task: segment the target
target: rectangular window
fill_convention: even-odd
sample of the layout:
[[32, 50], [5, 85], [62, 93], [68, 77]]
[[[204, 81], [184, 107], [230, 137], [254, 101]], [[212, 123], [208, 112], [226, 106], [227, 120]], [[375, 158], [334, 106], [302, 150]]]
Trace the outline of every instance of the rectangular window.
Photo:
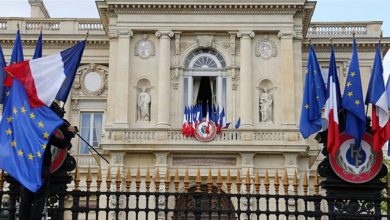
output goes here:
[[[84, 112], [82, 113], [81, 114], [80, 125], [80, 129], [81, 135], [90, 145], [94, 147], [98, 147], [101, 141], [102, 128], [103, 118], [103, 113], [99, 112]], [[79, 148], [80, 150], [80, 154], [88, 154], [89, 150], [88, 149], [88, 145], [84, 142], [80, 140]]]

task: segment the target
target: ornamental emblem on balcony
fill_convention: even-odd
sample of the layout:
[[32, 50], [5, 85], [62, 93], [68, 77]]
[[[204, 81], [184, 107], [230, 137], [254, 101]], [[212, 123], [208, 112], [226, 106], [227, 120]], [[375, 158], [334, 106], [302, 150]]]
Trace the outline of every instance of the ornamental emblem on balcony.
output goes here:
[[272, 57], [276, 57], [276, 46], [274, 42], [270, 40], [269, 39], [268, 35], [265, 35], [263, 40], [260, 40], [256, 45], [256, 47], [255, 52], [257, 57], [261, 57], [264, 59], [268, 59]]
[[196, 126], [195, 133], [195, 138], [200, 141], [204, 142], [208, 142], [213, 140], [215, 138], [216, 132], [216, 127], [214, 123], [214, 122], [211, 121], [207, 122], [206, 119], [204, 119]]
[[364, 183], [369, 181], [375, 177], [379, 172], [381, 170], [383, 157], [382, 151], [374, 152], [372, 146], [372, 136], [367, 133], [364, 134], [363, 139], [359, 148], [354, 148], [354, 139], [345, 133], [341, 133], [340, 140], [341, 144], [338, 150], [335, 155], [330, 155], [330, 163], [332, 168], [339, 177], [345, 181], [352, 183]]

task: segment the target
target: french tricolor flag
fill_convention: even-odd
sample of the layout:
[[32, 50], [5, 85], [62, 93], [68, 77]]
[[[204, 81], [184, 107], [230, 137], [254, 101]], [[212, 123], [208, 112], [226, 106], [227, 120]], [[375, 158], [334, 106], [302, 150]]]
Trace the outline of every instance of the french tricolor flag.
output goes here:
[[4, 68], [7, 73], [21, 82], [26, 90], [31, 107], [50, 106], [55, 98], [65, 102], [70, 90], [85, 47], [86, 41], [81, 41], [74, 46], [57, 54], [52, 55], [36, 59], [25, 61], [10, 65]]
[[390, 124], [388, 110], [388, 106], [386, 89], [383, 76], [383, 68], [381, 54], [380, 43], [377, 48], [372, 72], [369, 84], [365, 103], [368, 105], [370, 102], [372, 105], [372, 123], [373, 143], [373, 147], [375, 152], [380, 151], [385, 143], [390, 139]]
[[331, 54], [329, 68], [328, 81], [327, 98], [325, 106], [325, 117], [328, 122], [328, 133], [327, 142], [328, 152], [334, 156], [340, 144], [339, 129], [338, 106], [340, 106], [341, 96], [340, 88], [337, 74], [337, 70], [334, 52], [333, 47], [331, 49]]

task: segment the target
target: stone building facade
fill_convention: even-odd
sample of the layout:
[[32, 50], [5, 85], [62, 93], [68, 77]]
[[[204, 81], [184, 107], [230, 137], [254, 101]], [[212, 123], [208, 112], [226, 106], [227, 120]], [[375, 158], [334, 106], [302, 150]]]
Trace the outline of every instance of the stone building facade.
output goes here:
[[[181, 175], [188, 168], [191, 176], [195, 176], [196, 168], [200, 167], [203, 176], [207, 176], [207, 171], [211, 166], [213, 174], [219, 167], [224, 176], [229, 168], [234, 173], [238, 170], [244, 172], [258, 170], [263, 175], [267, 169], [271, 174], [278, 170], [286, 170], [291, 178], [296, 171], [314, 170], [321, 146], [312, 138], [304, 141], [298, 129], [309, 40], [314, 45], [325, 78], [329, 60], [330, 42], [329, 37], [333, 38], [340, 81], [343, 90], [352, 49], [352, 32], [356, 32], [364, 91], [367, 87], [372, 67], [375, 49], [380, 35], [382, 22], [310, 22], [317, 2], [302, 0], [211, 0], [206, 2], [202, 0], [165, 0], [149, 1], [131, 0], [125, 1], [107, 0], [96, 2], [100, 19], [67, 19], [51, 18], [41, 1], [30, 1], [33, 10], [31, 18], [0, 18], [0, 39], [7, 61], [9, 60], [18, 23], [21, 31], [26, 59], [31, 59], [39, 32], [42, 27], [44, 42], [44, 55], [52, 54], [70, 46], [83, 39], [89, 31], [88, 43], [69, 98], [65, 105], [66, 117], [71, 123], [79, 126], [82, 136], [108, 158], [112, 169], [120, 168], [123, 173], [129, 168], [134, 172], [139, 166], [144, 175], [146, 168], [160, 169], [162, 179], [168, 169], [172, 174], [177, 167]], [[225, 109], [227, 120], [233, 124], [210, 142], [201, 142], [193, 138], [183, 137], [181, 130], [184, 106], [194, 104], [200, 100], [200, 93], [206, 96], [207, 100]], [[110, 167], [104, 162], [96, 160], [80, 140], [75, 140], [72, 154], [76, 156], [82, 174], [89, 166], [96, 167], [100, 164], [104, 171]], [[382, 42], [383, 56], [389, 50], [390, 39], [384, 38]], [[241, 127], [234, 130], [234, 123], [241, 118]]]

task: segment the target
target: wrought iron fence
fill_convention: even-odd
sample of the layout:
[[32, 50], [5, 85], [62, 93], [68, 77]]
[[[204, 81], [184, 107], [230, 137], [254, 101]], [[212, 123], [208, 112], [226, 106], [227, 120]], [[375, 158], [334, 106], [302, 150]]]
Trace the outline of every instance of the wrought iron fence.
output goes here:
[[[190, 177], [187, 169], [184, 176], [180, 176], [177, 169], [174, 176], [167, 173], [162, 178], [158, 169], [152, 179], [148, 168], [145, 175], [141, 177], [141, 172], [139, 168], [133, 178], [129, 170], [123, 177], [118, 167], [116, 175], [112, 176], [110, 168], [104, 181], [100, 169], [93, 180], [90, 168], [84, 181], [80, 181], [80, 174], [77, 168], [74, 174], [73, 189], [66, 189], [66, 183], [70, 183], [71, 177], [63, 174], [56, 176], [58, 181], [53, 182], [47, 204], [47, 210], [45, 214], [47, 219], [129, 219], [142, 220], [146, 219], [167, 220], [204, 220], [277, 219], [388, 219], [390, 211], [390, 199], [385, 194], [381, 197], [364, 197], [347, 193], [334, 196], [323, 195], [319, 178], [316, 173], [311, 180], [305, 172], [300, 180], [296, 172], [290, 180], [286, 172], [280, 177], [277, 171], [271, 178], [267, 170], [262, 177], [257, 171], [252, 177], [249, 170], [242, 179], [239, 168], [235, 176], [230, 175], [230, 170], [223, 178], [219, 169], [217, 175], [213, 176], [209, 168], [207, 178], [201, 176], [198, 168], [195, 176]], [[0, 219], [17, 219], [18, 213], [18, 185], [2, 173], [0, 177], [0, 198], [2, 202], [0, 209]], [[386, 192], [390, 191], [389, 186]]]

